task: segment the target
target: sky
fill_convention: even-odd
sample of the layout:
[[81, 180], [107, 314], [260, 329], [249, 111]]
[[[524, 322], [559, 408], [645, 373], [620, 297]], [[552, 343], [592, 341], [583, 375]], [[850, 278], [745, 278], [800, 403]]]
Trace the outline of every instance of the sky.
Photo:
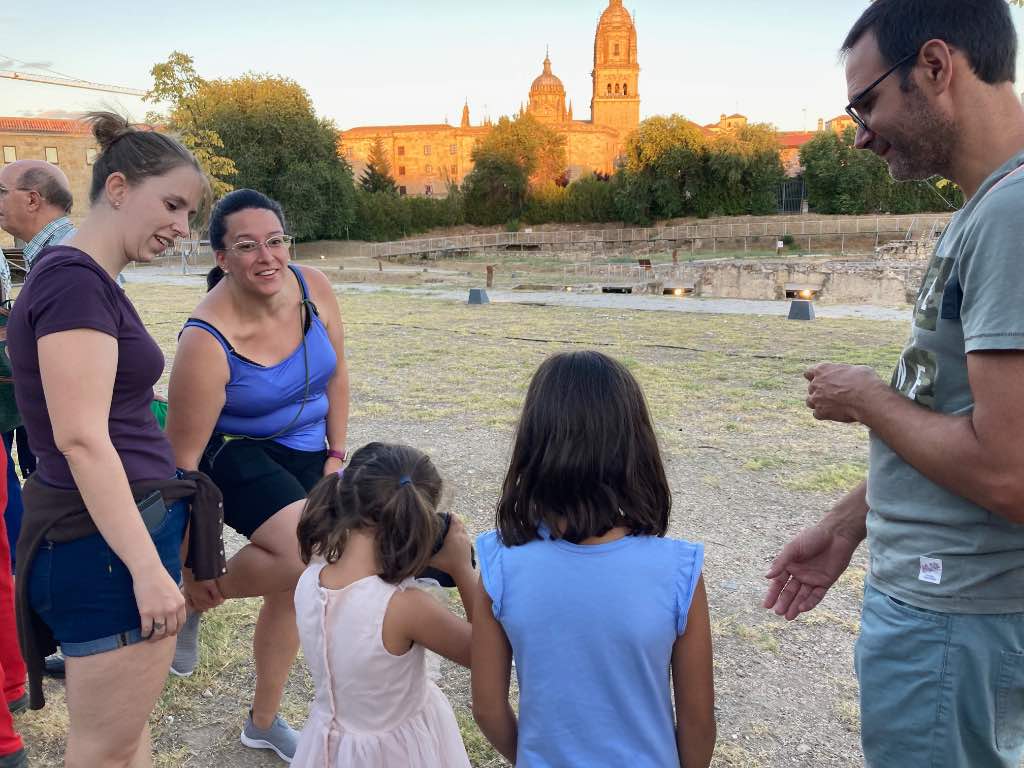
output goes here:
[[[315, 0], [179, 3], [126, 1], [24, 0], [0, 5], [0, 68], [45, 74], [24, 64], [36, 64], [75, 78], [145, 90], [151, 86], [150, 68], [177, 49], [193, 56], [198, 73], [211, 80], [255, 72], [291, 77], [307, 90], [319, 115], [335, 120], [337, 127], [458, 121], [467, 98], [473, 123], [518, 111], [540, 69], [548, 45], [554, 73], [562, 79], [577, 119], [589, 119], [594, 32], [607, 0], [519, 0], [513, 3], [484, 0], [369, 0]], [[836, 49], [865, 4], [864, 0], [721, 0], [625, 0], [637, 23], [642, 117], [678, 113], [703, 124], [735, 111], [785, 130], [814, 130], [818, 117], [829, 119], [843, 112], [846, 85]], [[154, 107], [135, 97], [0, 79], [0, 116], [63, 115], [110, 106], [139, 121]], [[1019, 32], [1024, 28], [1024, 9], [1011, 10]], [[1024, 68], [1018, 61], [1018, 85], [1024, 91]]]

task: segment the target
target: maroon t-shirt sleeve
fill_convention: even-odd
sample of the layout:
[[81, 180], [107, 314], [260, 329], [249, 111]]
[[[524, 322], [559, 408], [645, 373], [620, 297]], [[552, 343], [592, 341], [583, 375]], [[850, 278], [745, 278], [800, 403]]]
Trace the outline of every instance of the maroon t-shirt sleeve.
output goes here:
[[50, 334], [76, 329], [93, 329], [118, 338], [120, 311], [115, 298], [111, 293], [112, 285], [86, 264], [64, 263], [48, 269], [35, 280], [29, 319], [36, 339]]

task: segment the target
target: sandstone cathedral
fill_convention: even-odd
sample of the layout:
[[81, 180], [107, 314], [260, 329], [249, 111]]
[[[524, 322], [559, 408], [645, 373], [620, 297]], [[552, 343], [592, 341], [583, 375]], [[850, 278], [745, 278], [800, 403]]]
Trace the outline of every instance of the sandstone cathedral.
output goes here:
[[[594, 43], [593, 84], [590, 120], [574, 120], [572, 102], [568, 101], [562, 81], [554, 74], [549, 55], [544, 59], [542, 73], [533, 81], [525, 111], [565, 136], [569, 175], [572, 179], [589, 172], [611, 173], [627, 137], [639, 125], [640, 103], [636, 28], [633, 19], [620, 0], [611, 0], [599, 19]], [[356, 127], [340, 133], [340, 152], [352, 165], [357, 176], [361, 173], [371, 148], [378, 137], [383, 141], [394, 179], [403, 194], [445, 195], [448, 180], [458, 183], [472, 170], [472, 154], [475, 144], [492, 129], [489, 122], [475, 126], [471, 124], [469, 107], [467, 103], [463, 109], [460, 125], [439, 124]]]

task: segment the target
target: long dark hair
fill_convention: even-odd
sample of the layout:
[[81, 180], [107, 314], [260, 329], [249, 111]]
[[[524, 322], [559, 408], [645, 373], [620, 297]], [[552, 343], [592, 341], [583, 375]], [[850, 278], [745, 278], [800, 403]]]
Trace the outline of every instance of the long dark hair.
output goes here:
[[375, 527], [376, 554], [381, 568], [380, 578], [393, 584], [422, 571], [432, 555], [433, 547], [441, 531], [441, 518], [436, 512], [444, 489], [440, 476], [427, 454], [409, 446], [376, 442], [368, 444], [354, 453], [343, 473], [326, 476], [311, 491], [297, 528], [301, 559], [308, 564], [313, 556], [321, 556], [330, 564], [341, 556], [352, 530]]
[[671, 495], [648, 410], [640, 385], [622, 364], [594, 350], [554, 354], [539, 367], [531, 382], [518, 425], [510, 463], [496, 512], [496, 525], [505, 546], [520, 545], [540, 537], [539, 529], [544, 525], [552, 537], [578, 543], [590, 537], [603, 535], [616, 526], [627, 527], [631, 535], [665, 535], [671, 507]]

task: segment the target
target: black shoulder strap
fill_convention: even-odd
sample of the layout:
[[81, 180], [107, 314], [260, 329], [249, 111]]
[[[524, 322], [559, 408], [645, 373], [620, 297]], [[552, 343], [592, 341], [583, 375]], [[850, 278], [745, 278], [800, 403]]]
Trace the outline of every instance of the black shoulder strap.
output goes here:
[[303, 322], [303, 334], [308, 333], [312, 324], [312, 316], [319, 317], [319, 311], [315, 304], [309, 296], [308, 287], [300, 269], [293, 264], [287, 265], [299, 282], [302, 299], [301, 303], [307, 310]]

